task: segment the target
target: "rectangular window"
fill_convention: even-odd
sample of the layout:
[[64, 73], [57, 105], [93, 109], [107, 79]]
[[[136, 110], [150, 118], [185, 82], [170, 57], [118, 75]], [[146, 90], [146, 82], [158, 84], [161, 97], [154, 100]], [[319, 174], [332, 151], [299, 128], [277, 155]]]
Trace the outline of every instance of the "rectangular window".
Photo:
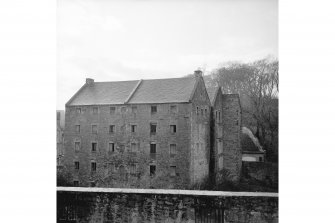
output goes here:
[[196, 114], [199, 115], [199, 107], [196, 107]]
[[221, 155], [219, 158], [219, 162], [218, 167], [219, 165], [219, 169], [220, 171], [223, 167], [223, 158]]
[[136, 113], [137, 113], [137, 106], [133, 106], [132, 105], [131, 110], [133, 114]]
[[57, 112], [57, 121], [60, 121], [60, 112]]
[[97, 151], [97, 143], [95, 142], [93, 142], [92, 145], [91, 149], [93, 149], [90, 151], [95, 152]]
[[96, 162], [91, 162], [91, 171], [94, 172], [96, 171]]
[[150, 133], [152, 134], [156, 134], [157, 126], [157, 124], [155, 123], [151, 123], [150, 126]]
[[94, 181], [91, 181], [90, 183], [90, 187], [95, 187], [96, 185]]
[[98, 130], [97, 125], [92, 125], [92, 132], [93, 134], [97, 134], [98, 132]]
[[78, 180], [74, 180], [73, 182], [73, 186], [76, 187], [80, 186], [79, 185], [79, 181]]
[[130, 167], [130, 174], [136, 174], [137, 172], [137, 165], [135, 164], [131, 164]]
[[155, 143], [151, 143], [150, 146], [150, 158], [152, 159], [156, 159], [156, 144]]
[[134, 133], [137, 131], [137, 125], [131, 125], [131, 132]]
[[75, 127], [76, 129], [76, 133], [80, 133], [80, 125], [76, 125]]
[[110, 125], [109, 128], [109, 133], [114, 133], [115, 131], [115, 125]]
[[170, 144], [170, 157], [174, 157], [176, 154], [177, 153], [176, 148], [176, 144]]
[[157, 112], [157, 106], [151, 106], [151, 114], [156, 114]]
[[203, 108], [201, 108], [201, 116], [203, 116], [204, 115]]
[[170, 111], [172, 114], [176, 114], [177, 112], [177, 106], [175, 105], [171, 105], [170, 107]]
[[81, 114], [81, 108], [76, 108], [76, 112], [77, 114]]
[[172, 177], [176, 176], [176, 166], [170, 166], [170, 176], [174, 176]]
[[205, 108], [205, 115], [207, 115], [207, 108]]
[[131, 143], [131, 151], [132, 153], [136, 153], [137, 151], [137, 144], [135, 143]]
[[74, 162], [75, 166], [75, 169], [78, 170], [79, 170], [79, 162], [77, 161]]
[[115, 151], [115, 144], [112, 142], [111, 141], [108, 145], [108, 152], [110, 153], [114, 153]]
[[223, 142], [221, 140], [217, 140], [218, 152], [218, 154], [222, 154], [223, 152]]
[[150, 165], [150, 176], [154, 176], [156, 172], [156, 166], [154, 165]]
[[116, 108], [114, 107], [110, 107], [110, 114], [113, 115], [115, 114], [116, 110]]
[[80, 142], [75, 142], [75, 150], [77, 153], [80, 149]]
[[219, 123], [221, 120], [221, 113], [222, 112], [218, 111], [218, 117]]
[[176, 133], [176, 125], [170, 125], [170, 132], [172, 133]]
[[262, 162], [263, 161], [262, 157], [259, 157], [259, 162]]
[[121, 107], [121, 112], [122, 114], [126, 113], [126, 107]]
[[93, 107], [93, 114], [98, 114], [98, 107]]

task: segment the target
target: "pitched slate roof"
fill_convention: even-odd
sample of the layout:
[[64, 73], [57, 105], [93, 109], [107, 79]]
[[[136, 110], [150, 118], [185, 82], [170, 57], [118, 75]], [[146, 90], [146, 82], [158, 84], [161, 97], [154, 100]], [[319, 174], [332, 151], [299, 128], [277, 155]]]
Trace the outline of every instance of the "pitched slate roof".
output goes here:
[[106, 104], [120, 104], [129, 103], [133, 104], [140, 103], [168, 103], [189, 102], [197, 81], [193, 75], [192, 77], [178, 78], [160, 79], [125, 81], [115, 82], [93, 82], [93, 83], [84, 85], [70, 100], [66, 105], [83, 105]]
[[69, 105], [84, 105], [107, 104], [122, 104], [125, 102], [129, 95], [136, 86], [139, 81], [135, 80], [133, 81], [129, 81], [107, 82], [95, 82], [91, 84], [85, 85], [69, 103]]
[[246, 128], [247, 127], [242, 127], [241, 141], [242, 151], [244, 153], [264, 153], [264, 151], [258, 140], [253, 134], [250, 129]]
[[217, 87], [213, 88], [207, 88], [207, 92], [210, 100], [211, 101], [211, 105], [213, 106], [215, 102], [216, 96], [218, 92], [220, 89], [220, 87]]
[[129, 101], [129, 103], [162, 103], [185, 102], [189, 102], [190, 98], [195, 87], [196, 79], [195, 77], [189, 77], [185, 78], [179, 78], [161, 79], [143, 80], [139, 87]]

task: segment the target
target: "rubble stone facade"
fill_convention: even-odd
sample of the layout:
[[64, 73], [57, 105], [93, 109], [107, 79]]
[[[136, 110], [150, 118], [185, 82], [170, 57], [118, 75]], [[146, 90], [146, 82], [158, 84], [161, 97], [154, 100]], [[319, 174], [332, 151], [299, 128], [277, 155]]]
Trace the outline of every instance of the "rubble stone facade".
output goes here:
[[[64, 162], [67, 168], [72, 174], [72, 182], [77, 186], [124, 187], [149, 188], [174, 188], [187, 189], [204, 181], [209, 173], [209, 157], [210, 143], [209, 139], [210, 107], [210, 101], [208, 97], [202, 75], [195, 75], [196, 82], [190, 100], [186, 102], [160, 103], [133, 103], [113, 104], [73, 105], [67, 103], [65, 114], [65, 149]], [[138, 86], [131, 92], [136, 95], [136, 90], [142, 86]]]
[[228, 178], [233, 181], [238, 181], [241, 175], [242, 155], [241, 142], [240, 144], [241, 134], [241, 108], [238, 94], [223, 94], [219, 87], [212, 96], [212, 111], [211, 115], [212, 119], [211, 121], [212, 125], [211, 137], [212, 143], [212, 153], [211, 160], [213, 163], [212, 167], [214, 172], [213, 176], [216, 183], [221, 183]]

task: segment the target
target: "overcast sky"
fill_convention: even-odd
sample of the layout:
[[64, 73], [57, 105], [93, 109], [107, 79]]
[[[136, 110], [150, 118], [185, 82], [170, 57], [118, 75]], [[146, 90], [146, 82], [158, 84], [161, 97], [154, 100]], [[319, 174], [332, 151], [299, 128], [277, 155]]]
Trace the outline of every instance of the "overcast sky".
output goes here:
[[135, 1], [87, 0], [57, 0], [57, 39], [58, 43], [57, 68], [57, 109], [64, 109], [66, 103], [71, 97], [84, 83], [87, 76], [98, 81], [111, 81], [179, 77], [192, 73], [197, 67], [205, 68], [207, 73], [215, 69], [224, 62], [231, 61], [251, 61], [271, 55], [278, 57], [278, 0], [240, 0], [202, 1], [198, 0], [168, 1], [139, 0]]

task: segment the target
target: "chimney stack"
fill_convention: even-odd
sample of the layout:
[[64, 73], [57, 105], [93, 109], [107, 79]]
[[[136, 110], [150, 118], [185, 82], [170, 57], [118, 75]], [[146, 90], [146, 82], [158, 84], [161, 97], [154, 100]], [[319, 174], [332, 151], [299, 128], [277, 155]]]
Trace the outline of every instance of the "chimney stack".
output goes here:
[[203, 73], [200, 69], [199, 67], [198, 69], [194, 71], [195, 78], [196, 77], [202, 77]]
[[87, 85], [94, 83], [94, 79], [88, 78], [86, 78], [86, 84], [89, 84]]

